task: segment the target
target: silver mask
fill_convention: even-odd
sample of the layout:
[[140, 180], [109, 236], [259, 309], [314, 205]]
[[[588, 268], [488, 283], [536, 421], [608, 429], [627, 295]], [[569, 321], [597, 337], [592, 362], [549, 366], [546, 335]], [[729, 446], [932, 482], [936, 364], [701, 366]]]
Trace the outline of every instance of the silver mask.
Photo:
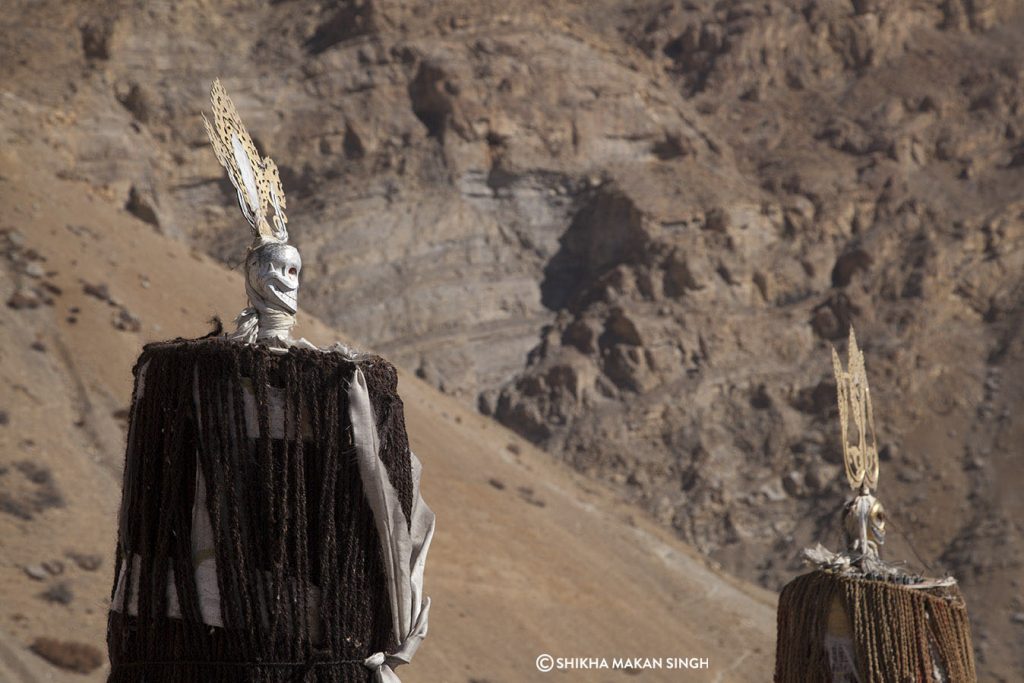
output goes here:
[[248, 255], [246, 276], [250, 299], [254, 296], [262, 302], [250, 301], [259, 309], [259, 302], [268, 307], [276, 307], [291, 315], [297, 313], [297, 299], [299, 284], [299, 276], [302, 266], [301, 258], [297, 249], [291, 245], [271, 242], [252, 250]]

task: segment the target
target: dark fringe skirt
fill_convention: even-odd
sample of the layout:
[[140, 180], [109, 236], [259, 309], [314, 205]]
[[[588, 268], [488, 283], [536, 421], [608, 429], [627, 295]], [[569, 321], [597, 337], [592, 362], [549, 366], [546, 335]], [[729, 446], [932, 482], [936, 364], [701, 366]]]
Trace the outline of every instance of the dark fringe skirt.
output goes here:
[[[135, 366], [136, 387], [131, 408], [115, 574], [124, 576], [123, 605], [138, 601], [131, 617], [112, 610], [107, 628], [112, 683], [182, 681], [369, 681], [372, 675], [361, 663], [370, 654], [395, 648], [382, 554], [373, 517], [364, 496], [352, 444], [346, 391], [357, 363], [338, 353], [293, 349], [284, 354], [216, 338], [147, 345]], [[408, 518], [412, 502], [411, 463], [395, 369], [378, 356], [357, 360], [368, 381], [381, 443], [381, 458]], [[201, 472], [206, 485], [206, 508], [212, 526], [223, 629], [202, 623], [192, 555], [192, 515], [197, 474]], [[251, 387], [259, 436], [248, 436], [243, 386]], [[173, 570], [173, 588], [182, 618], [167, 617], [169, 570]], [[272, 403], [279, 409], [278, 437], [271, 439]]]

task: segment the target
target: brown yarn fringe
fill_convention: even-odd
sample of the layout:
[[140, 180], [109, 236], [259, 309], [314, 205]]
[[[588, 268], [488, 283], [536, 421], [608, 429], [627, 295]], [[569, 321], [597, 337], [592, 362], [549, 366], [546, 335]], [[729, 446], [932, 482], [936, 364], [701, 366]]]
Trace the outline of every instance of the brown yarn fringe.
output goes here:
[[[352, 441], [346, 392], [357, 364], [339, 353], [291, 348], [286, 354], [215, 338], [148, 345], [137, 361], [125, 464], [114, 581], [124, 567], [127, 577], [124, 605], [138, 595], [138, 616], [110, 612], [108, 646], [112, 667], [109, 683], [192, 681], [369, 681], [372, 673], [360, 664], [366, 656], [395, 647], [382, 553], [373, 517], [363, 492]], [[365, 374], [377, 420], [383, 464], [399, 495], [407, 524], [412, 504], [411, 462], [395, 368], [377, 356], [356, 361]], [[198, 467], [207, 486], [207, 505], [214, 537], [224, 628], [203, 625], [194, 575], [191, 542], [192, 504]], [[285, 433], [306, 435], [292, 440], [270, 438], [269, 387], [283, 396]], [[251, 381], [256, 401], [260, 437], [248, 439], [243, 408], [243, 380]], [[167, 617], [167, 575], [173, 568], [181, 619]], [[308, 616], [315, 586], [320, 593], [318, 628], [314, 634]], [[141, 557], [137, 572], [132, 568], [132, 555]]]
[[776, 666], [774, 680], [779, 683], [831, 682], [833, 678], [825, 645], [830, 608], [837, 597], [850, 621], [858, 670], [864, 683], [935, 682], [934, 665], [938, 664], [948, 683], [972, 683], [976, 680], [970, 627], [965, 602], [956, 586], [927, 589], [914, 589], [894, 583], [847, 577], [824, 571], [814, 571], [794, 579], [781, 592], [778, 609]]

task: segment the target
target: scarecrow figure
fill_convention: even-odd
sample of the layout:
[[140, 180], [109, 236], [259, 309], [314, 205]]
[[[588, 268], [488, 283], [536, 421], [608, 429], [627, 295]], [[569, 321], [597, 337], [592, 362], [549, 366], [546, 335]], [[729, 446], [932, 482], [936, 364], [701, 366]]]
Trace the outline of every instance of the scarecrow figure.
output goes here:
[[878, 481], [879, 463], [872, 405], [863, 356], [851, 327], [848, 348], [848, 366], [844, 369], [836, 350], [832, 351], [846, 476], [855, 496], [843, 509], [847, 548], [835, 554], [819, 544], [804, 551], [804, 559], [815, 569], [785, 585], [779, 600], [775, 682], [872, 683], [911, 681], [926, 683], [973, 683], [976, 679], [967, 609], [953, 577], [931, 579], [908, 572], [903, 567], [881, 560], [881, 548], [885, 539], [886, 512], [873, 493]]
[[392, 669], [411, 660], [426, 633], [430, 601], [422, 595], [424, 564], [434, 528], [434, 516], [419, 495], [420, 464], [409, 448], [395, 368], [380, 357], [355, 353], [341, 344], [323, 350], [292, 336], [302, 260], [288, 240], [285, 198], [274, 161], [260, 156], [218, 80], [212, 87], [213, 124], [203, 119], [218, 159], [227, 171], [254, 237], [246, 259], [246, 291], [250, 305], [239, 315], [235, 332], [147, 345], [137, 361], [126, 454], [108, 638], [112, 682], [247, 681], [399, 681]]

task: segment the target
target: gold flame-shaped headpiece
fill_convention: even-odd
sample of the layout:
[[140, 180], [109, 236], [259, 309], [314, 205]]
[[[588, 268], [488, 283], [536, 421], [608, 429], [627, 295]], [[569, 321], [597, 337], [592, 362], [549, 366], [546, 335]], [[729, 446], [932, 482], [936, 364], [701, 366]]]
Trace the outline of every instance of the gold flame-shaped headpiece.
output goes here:
[[252, 228], [255, 246], [269, 242], [287, 243], [288, 239], [285, 197], [276, 164], [268, 157], [261, 157], [238, 115], [234, 105], [218, 79], [214, 81], [211, 90], [211, 101], [214, 121], [213, 125], [203, 114], [204, 124], [217, 158], [228, 174], [229, 179], [237, 192], [240, 209]]
[[[866, 374], [863, 352], [858, 347], [854, 331], [851, 325], [847, 357], [848, 361], [847, 368], [843, 368], [839, 355], [833, 347], [832, 352], [833, 366], [837, 387], [838, 403], [845, 470], [851, 488], [866, 493], [877, 487], [879, 460], [870, 391]], [[849, 422], [852, 416], [854, 429], [851, 431]]]

